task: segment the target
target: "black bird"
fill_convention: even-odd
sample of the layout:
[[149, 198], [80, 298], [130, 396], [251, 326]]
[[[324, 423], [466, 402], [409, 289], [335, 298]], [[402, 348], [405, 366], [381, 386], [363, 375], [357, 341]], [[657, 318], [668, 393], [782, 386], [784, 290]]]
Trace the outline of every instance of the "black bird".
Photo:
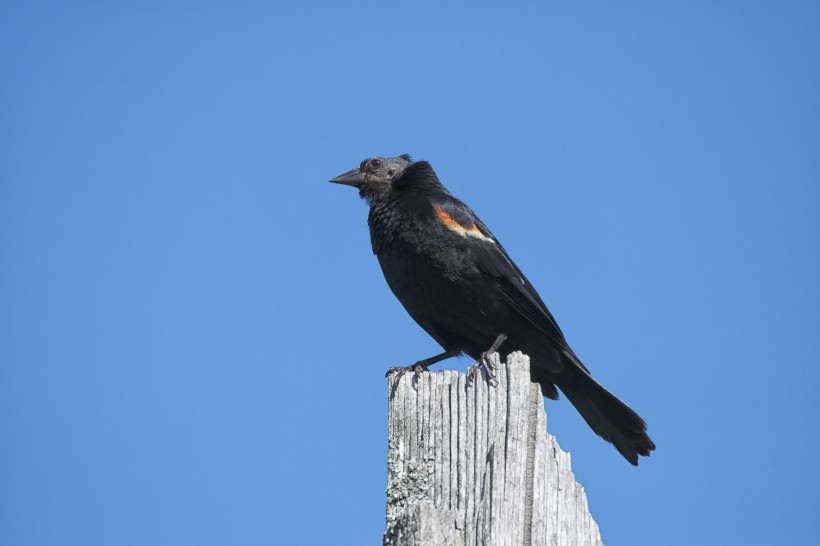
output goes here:
[[531, 381], [539, 383], [544, 397], [558, 399], [557, 387], [563, 392], [596, 434], [612, 444], [633, 465], [638, 465], [638, 455], [647, 456], [656, 448], [646, 432], [646, 424], [638, 414], [593, 379], [588, 370], [569, 346], [551, 313], [530, 283], [485, 224], [468, 207], [445, 188], [428, 162], [412, 160], [408, 154], [396, 157], [366, 159], [358, 167], [329, 181], [354, 186], [369, 206], [368, 221], [373, 252], [377, 256], [388, 285], [413, 319], [444, 348], [444, 353], [415, 363], [415, 369], [426, 369], [432, 364], [463, 353], [486, 362], [486, 355], [503, 347], [507, 351], [521, 350], [531, 358]]

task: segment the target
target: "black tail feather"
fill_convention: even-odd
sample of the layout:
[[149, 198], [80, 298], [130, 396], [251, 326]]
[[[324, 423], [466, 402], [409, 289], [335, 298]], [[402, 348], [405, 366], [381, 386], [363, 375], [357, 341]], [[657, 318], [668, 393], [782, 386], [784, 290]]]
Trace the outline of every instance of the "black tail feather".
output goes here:
[[647, 434], [646, 423], [635, 411], [598, 383], [583, 369], [574, 362], [567, 362], [561, 373], [556, 375], [553, 380], [596, 434], [614, 445], [624, 458], [633, 465], [638, 466], [638, 456], [649, 456], [651, 451], [655, 450], [655, 445]]

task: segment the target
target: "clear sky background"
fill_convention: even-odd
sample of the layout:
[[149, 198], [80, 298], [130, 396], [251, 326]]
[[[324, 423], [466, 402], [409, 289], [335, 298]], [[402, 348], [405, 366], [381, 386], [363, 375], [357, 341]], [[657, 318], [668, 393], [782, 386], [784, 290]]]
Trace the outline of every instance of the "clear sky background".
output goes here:
[[[3, 2], [0, 17], [0, 543], [11, 545], [146, 545], [379, 544], [383, 530], [386, 474], [386, 368], [433, 355], [439, 348], [406, 314], [387, 287], [369, 247], [365, 207], [353, 190], [326, 182], [369, 156], [408, 153], [431, 162], [446, 185], [484, 219], [529, 277], [594, 375], [646, 417], [658, 451], [635, 469], [590, 431], [567, 401], [547, 402], [550, 429], [571, 458], [607, 545], [813, 544], [820, 533], [820, 395], [820, 9], [815, 2], [578, 2], [537, 3], [229, 2], [70, 3]], [[466, 358], [442, 365], [465, 369]]]

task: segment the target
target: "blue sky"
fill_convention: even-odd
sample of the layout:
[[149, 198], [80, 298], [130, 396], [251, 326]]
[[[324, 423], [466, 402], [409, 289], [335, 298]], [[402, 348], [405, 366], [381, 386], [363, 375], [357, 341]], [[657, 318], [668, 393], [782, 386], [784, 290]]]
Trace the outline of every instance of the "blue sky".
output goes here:
[[[431, 161], [445, 184], [483, 218], [531, 280], [594, 375], [646, 417], [658, 450], [636, 470], [592, 434], [567, 401], [548, 402], [548, 428], [566, 449], [607, 544], [810, 544], [819, 534], [820, 379], [820, 73], [820, 9], [812, 2], [584, 2], [533, 3], [214, 3], [2, 3], [0, 18], [0, 543], [17, 545], [376, 544], [383, 532], [386, 470], [386, 368], [433, 355], [439, 347], [408, 317], [389, 291], [369, 247], [364, 207], [353, 190], [326, 183], [368, 156], [407, 153]], [[464, 370], [468, 360], [443, 363]]]

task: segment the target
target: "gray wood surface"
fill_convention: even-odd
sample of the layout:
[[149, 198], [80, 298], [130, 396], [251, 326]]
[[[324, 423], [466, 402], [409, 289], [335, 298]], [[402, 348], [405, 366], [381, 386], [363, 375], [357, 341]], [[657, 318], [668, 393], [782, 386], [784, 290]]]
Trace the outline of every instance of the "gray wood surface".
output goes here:
[[495, 355], [495, 379], [490, 381], [484, 369], [472, 369], [467, 375], [453, 371], [391, 374], [388, 380], [389, 403], [387, 521], [384, 544], [406, 546], [437, 545], [602, 545], [597, 525], [589, 513], [584, 489], [576, 482], [570, 466], [570, 456], [561, 450], [554, 437], [546, 433], [546, 416], [539, 386], [529, 381], [529, 359], [521, 353], [514, 353], [502, 364]]

